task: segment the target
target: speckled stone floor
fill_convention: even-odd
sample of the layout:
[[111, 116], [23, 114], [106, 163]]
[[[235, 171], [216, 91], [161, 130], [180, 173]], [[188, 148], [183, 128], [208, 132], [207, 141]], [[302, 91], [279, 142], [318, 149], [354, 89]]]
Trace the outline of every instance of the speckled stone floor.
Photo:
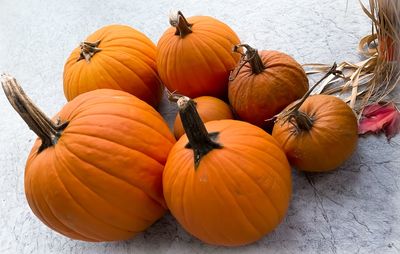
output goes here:
[[[205, 245], [187, 234], [169, 214], [146, 231], [130, 241], [111, 243], [88, 243], [70, 240], [48, 229], [30, 211], [24, 196], [23, 179], [25, 161], [33, 143], [35, 136], [9, 105], [4, 94], [0, 93], [0, 254], [29, 253], [77, 253], [81, 254], [124, 253], [336, 253], [400, 253], [400, 136], [395, 137], [389, 144], [383, 136], [370, 136], [360, 139], [357, 152], [340, 169], [328, 174], [312, 175], [313, 186], [309, 183], [303, 174], [293, 171], [294, 191], [290, 208], [284, 221], [275, 231], [252, 245], [233, 249]], [[182, 10], [188, 16], [200, 14], [213, 16], [225, 22], [232, 27], [243, 41], [261, 49], [275, 49], [287, 52], [302, 63], [317, 62], [331, 63], [344, 60], [357, 61], [361, 59], [355, 49], [359, 39], [370, 31], [370, 26], [357, 1], [331, 0], [210, 1], [179, 0], [113, 1], [50, 1], [28, 0], [20, 1], [0, 0], [0, 72], [6, 72], [15, 76], [35, 102], [49, 115], [55, 114], [65, 103], [62, 87], [62, 75], [64, 62], [72, 49], [87, 35], [106, 24], [117, 23], [128, 24], [142, 31], [156, 43], [161, 34], [168, 26], [168, 16], [171, 10]], [[175, 109], [164, 100], [160, 110], [170, 123], [176, 113]]]

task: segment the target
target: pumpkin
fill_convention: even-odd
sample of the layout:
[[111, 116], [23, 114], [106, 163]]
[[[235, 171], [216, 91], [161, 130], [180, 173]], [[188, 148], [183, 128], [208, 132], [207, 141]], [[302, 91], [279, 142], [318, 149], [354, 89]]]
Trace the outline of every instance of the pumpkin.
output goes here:
[[156, 55], [156, 47], [152, 41], [142, 33], [128, 26], [122, 25], [109, 25], [98, 30], [92, 34], [77, 48], [73, 50], [64, 67], [64, 94], [68, 101], [85, 92], [91, 91], [96, 89], [105, 88], [121, 90], [132, 94], [143, 100], [153, 106], [157, 106], [160, 101], [163, 90], [163, 86], [160, 81], [157, 72], [155, 59]]
[[157, 66], [160, 77], [163, 82], [168, 89], [193, 98], [207, 95], [215, 97], [226, 97], [229, 73], [235, 66], [240, 57], [231, 52], [233, 45], [239, 44], [239, 39], [232, 29], [225, 24], [211, 17], [205, 16], [197, 16], [186, 19], [179, 10], [176, 16], [170, 19], [171, 28], [167, 29], [158, 42], [157, 47]]
[[56, 116], [56, 122], [49, 119], [31, 103], [13, 78], [5, 77], [3, 87], [12, 105], [39, 137], [34, 144], [27, 161], [25, 172], [25, 192], [28, 203], [35, 215], [50, 228], [70, 238], [87, 241], [111, 241], [127, 239], [146, 229], [166, 212], [166, 207], [162, 192], [162, 173], [167, 156], [175, 140], [162, 118], [152, 107], [126, 92], [108, 89], [100, 89], [82, 94], [66, 104]]
[[[214, 120], [233, 119], [232, 112], [228, 104], [221, 100], [217, 98], [209, 96], [202, 96], [192, 100], [196, 103], [196, 108], [203, 122], [206, 122]], [[185, 132], [183, 128], [179, 114], [177, 114], [174, 124], [174, 133], [176, 138], [179, 139]]]
[[276, 227], [283, 218], [287, 210], [291, 194], [291, 176], [290, 167], [285, 155], [275, 140], [263, 130], [255, 126], [245, 122], [233, 120], [223, 120], [211, 121], [203, 124], [196, 110], [194, 102], [185, 96], [178, 100], [179, 111], [186, 134], [181, 137], [173, 147], [168, 157], [163, 176], [163, 184], [164, 196], [168, 207], [175, 218], [188, 232], [206, 243], [227, 246], [236, 246], [251, 243], [259, 239]]
[[235, 46], [235, 51], [243, 47], [247, 49], [240, 64], [232, 74], [229, 84], [228, 94], [229, 100], [234, 112], [240, 119], [261, 127], [267, 127], [267, 120], [272, 118], [292, 102], [302, 97], [308, 91], [308, 80], [304, 71], [301, 66], [290, 56], [282, 52], [265, 50], [260, 52], [245, 44]]
[[335, 63], [326, 75], [318, 82], [298, 101], [291, 104], [279, 115], [273, 128], [272, 135], [279, 143], [285, 152], [291, 165], [302, 171], [319, 172], [323, 172], [333, 170], [342, 164], [345, 160], [349, 158], [356, 148], [358, 137], [358, 127], [357, 120], [353, 111], [345, 102], [338, 98], [330, 95], [314, 95], [309, 97], [314, 88], [318, 86], [322, 81], [330, 75], [336, 75], [340, 74]]

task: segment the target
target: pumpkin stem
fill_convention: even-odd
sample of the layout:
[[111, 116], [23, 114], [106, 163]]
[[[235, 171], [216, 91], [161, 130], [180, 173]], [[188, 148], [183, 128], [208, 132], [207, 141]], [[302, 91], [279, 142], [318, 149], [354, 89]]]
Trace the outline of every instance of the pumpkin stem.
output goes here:
[[[234, 80], [244, 65], [248, 63], [250, 64], [252, 71], [252, 73], [256, 75], [262, 73], [266, 68], [259, 54], [258, 55], [258, 50], [251, 47], [247, 44], [238, 44], [233, 47], [233, 51], [234, 53], [238, 53], [242, 55], [241, 59], [241, 63], [239, 67], [238, 67], [235, 75], [231, 77], [230, 78], [231, 81]], [[242, 53], [241, 50], [243, 48], [247, 49], [245, 53]]]
[[301, 99], [292, 106], [280, 114], [279, 113], [278, 119], [284, 120], [282, 124], [285, 124], [287, 122], [291, 123], [295, 127], [297, 131], [307, 131], [311, 129], [314, 121], [312, 118], [303, 112], [299, 111], [299, 109], [310, 95], [313, 90], [324, 80], [330, 75], [334, 75], [339, 76], [343, 75], [341, 71], [337, 70], [337, 66], [336, 61], [331, 68], [318, 82], [313, 85]]
[[1, 79], [2, 77], [1, 83], [6, 96], [10, 103], [17, 112], [20, 115], [30, 128], [32, 130], [37, 134], [42, 141], [42, 143], [38, 151], [39, 152], [51, 146], [56, 144], [62, 132], [67, 126], [69, 122], [59, 123], [55, 124], [35, 105], [31, 101], [25, 93], [14, 77], [2, 73]]
[[293, 113], [290, 117], [291, 118], [293, 118], [288, 121], [296, 128], [296, 130], [298, 133], [302, 131], [310, 131], [313, 125], [314, 119], [310, 116], [301, 111], [298, 110], [294, 112]]
[[191, 33], [192, 33], [192, 24], [190, 24], [184, 16], [181, 11], [178, 11], [176, 15], [170, 16], [169, 22], [171, 25], [172, 26], [176, 28], [176, 30], [175, 35], [179, 35], [182, 38]]
[[91, 58], [98, 52], [101, 51], [101, 48], [98, 48], [99, 45], [101, 41], [99, 40], [98, 40], [94, 42], [89, 42], [85, 41], [80, 43], [80, 48], [81, 50], [79, 58], [76, 60], [79, 61], [85, 59], [87, 63], [89, 63]]
[[218, 137], [219, 133], [218, 132], [208, 133], [205, 126], [200, 117], [196, 109], [195, 102], [186, 96], [183, 96], [178, 99], [177, 103], [179, 108], [179, 112], [183, 126], [189, 141], [185, 148], [189, 148], [193, 150], [194, 154], [194, 166], [196, 170], [199, 165], [202, 157], [212, 150], [222, 148], [220, 144], [215, 141]]

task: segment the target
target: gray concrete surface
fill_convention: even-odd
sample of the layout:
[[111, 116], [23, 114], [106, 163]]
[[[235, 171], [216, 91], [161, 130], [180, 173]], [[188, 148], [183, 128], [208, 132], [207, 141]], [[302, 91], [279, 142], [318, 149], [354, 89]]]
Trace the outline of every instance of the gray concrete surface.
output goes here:
[[[382, 137], [372, 136], [360, 139], [358, 149], [352, 158], [335, 172], [313, 176], [314, 188], [301, 173], [294, 172], [294, 191], [291, 206], [283, 223], [272, 233], [255, 244], [235, 249], [222, 248], [206, 245], [188, 235], [169, 214], [142, 234], [129, 241], [114, 243], [88, 243], [70, 240], [48, 229], [31, 212], [25, 199], [23, 187], [24, 164], [35, 137], [9, 105], [4, 95], [0, 92], [0, 254], [29, 253], [122, 253], [308, 253], [400, 253], [400, 187], [400, 137], [395, 137], [390, 144]], [[0, 0], [0, 71], [15, 75], [34, 101], [49, 115], [55, 114], [65, 102], [62, 90], [62, 74], [64, 62], [72, 49], [90, 33], [104, 25], [114, 23], [128, 24], [142, 31], [156, 42], [168, 24], [167, 19], [170, 11], [180, 9], [188, 16], [200, 14], [213, 16], [224, 21], [232, 27], [243, 41], [261, 49], [277, 49], [289, 53], [302, 63], [315, 62], [328, 62], [347, 60], [356, 61], [360, 59], [355, 50], [359, 38], [369, 32], [369, 22], [355, 0], [310, 0], [198, 1], [190, 0], [104, 1], [94, 0], [78, 1]], [[164, 101], [161, 111], [167, 119], [173, 119], [175, 110]]]

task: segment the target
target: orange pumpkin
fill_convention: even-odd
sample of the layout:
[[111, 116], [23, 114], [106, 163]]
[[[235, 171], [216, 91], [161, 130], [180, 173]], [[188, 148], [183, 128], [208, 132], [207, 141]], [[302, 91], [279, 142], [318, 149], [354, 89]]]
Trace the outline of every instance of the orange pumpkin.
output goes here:
[[231, 53], [233, 45], [239, 44], [239, 39], [235, 33], [225, 24], [211, 17], [205, 16], [197, 16], [186, 19], [180, 11], [176, 16], [170, 20], [172, 27], [166, 30], [160, 39], [157, 46], [157, 66], [161, 80], [170, 91], [175, 91], [179, 93], [193, 98], [206, 95], [217, 97], [226, 97], [229, 72], [234, 68], [239, 59], [239, 55]]
[[156, 48], [153, 42], [142, 33], [128, 26], [122, 25], [112, 25], [101, 28], [92, 34], [77, 48], [73, 50], [66, 63], [64, 69], [64, 93], [68, 101], [85, 92], [91, 91], [96, 89], [105, 88], [121, 90], [132, 94], [145, 101], [153, 106], [157, 106], [161, 98], [163, 87], [159, 79], [157, 72], [155, 59], [156, 55]]
[[[326, 95], [316, 95], [306, 98], [304, 103], [296, 110], [288, 115], [291, 119], [279, 117], [273, 128], [272, 136], [280, 143], [288, 158], [290, 163], [299, 170], [315, 172], [320, 172], [332, 170], [341, 165], [345, 160], [349, 158], [356, 148], [358, 136], [358, 129], [357, 120], [352, 110], [347, 104], [337, 97]], [[291, 104], [288, 108], [292, 108]]]
[[50, 120], [31, 103], [17, 85], [15, 79], [7, 78], [3, 86], [10, 101], [28, 124], [40, 137], [35, 143], [27, 160], [25, 172], [25, 191], [28, 202], [35, 215], [50, 228], [70, 238], [88, 241], [111, 241], [127, 239], [146, 229], [166, 212], [166, 208], [162, 192], [162, 173], [167, 156], [175, 140], [162, 118], [152, 107], [128, 93], [116, 90], [106, 89], [95, 90], [81, 95], [66, 104], [56, 116], [57, 124]]
[[168, 157], [163, 176], [163, 185], [164, 195], [168, 208], [182, 226], [190, 233], [206, 243], [227, 246], [235, 246], [247, 244], [256, 241], [275, 228], [283, 218], [287, 210], [291, 194], [291, 174], [289, 164], [283, 152], [275, 140], [268, 134], [261, 129], [248, 123], [232, 120], [223, 120], [213, 121], [203, 124], [196, 110], [194, 103], [185, 96], [178, 100], [182, 122], [186, 132], [173, 147]]
[[[217, 98], [208, 96], [204, 96], [193, 99], [196, 105], [196, 108], [203, 122], [206, 122], [214, 120], [233, 119], [232, 112], [228, 104], [221, 100]], [[179, 113], [176, 117], [174, 125], [174, 133], [176, 138], [179, 139], [185, 132], [183, 128]]]
[[304, 71], [301, 66], [290, 56], [281, 52], [275, 51], [263, 51], [259, 52], [245, 44], [243, 45], [237, 45], [236, 50], [244, 46], [247, 50], [243, 60], [232, 74], [228, 92], [229, 101], [235, 113], [240, 119], [261, 127], [266, 127], [266, 121], [276, 115], [289, 104], [297, 99], [301, 98], [308, 91], [308, 80]]

